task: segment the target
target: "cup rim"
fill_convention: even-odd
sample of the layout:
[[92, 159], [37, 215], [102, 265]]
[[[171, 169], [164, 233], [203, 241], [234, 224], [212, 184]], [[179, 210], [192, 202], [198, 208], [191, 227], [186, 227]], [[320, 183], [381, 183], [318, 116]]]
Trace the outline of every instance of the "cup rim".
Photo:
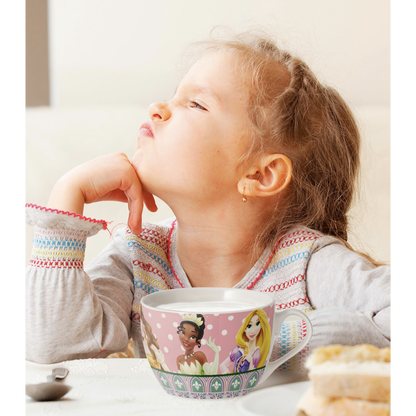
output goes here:
[[199, 300], [207, 301], [216, 301], [220, 300], [233, 301], [240, 301], [248, 304], [247, 308], [233, 310], [219, 311], [205, 311], [202, 309], [198, 309], [198, 313], [205, 314], [214, 314], [212, 313], [226, 314], [240, 312], [247, 312], [256, 309], [262, 309], [274, 305], [275, 301], [273, 297], [268, 293], [236, 288], [200, 287], [196, 288], [191, 288], [171, 289], [157, 292], [144, 296], [141, 300], [142, 306], [152, 310], [170, 313], [189, 313], [189, 310], [184, 310], [164, 308], [160, 308], [159, 305], [181, 302], [185, 302], [189, 301], [196, 302]]

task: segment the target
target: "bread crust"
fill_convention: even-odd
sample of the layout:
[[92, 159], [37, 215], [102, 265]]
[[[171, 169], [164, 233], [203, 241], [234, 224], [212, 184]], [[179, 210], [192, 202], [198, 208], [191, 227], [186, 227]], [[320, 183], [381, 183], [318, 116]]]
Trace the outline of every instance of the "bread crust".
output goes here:
[[390, 348], [386, 348], [380, 349], [368, 344], [363, 344], [355, 346], [345, 346], [337, 344], [333, 344], [325, 347], [321, 347], [313, 351], [313, 352], [307, 361], [306, 366], [309, 369], [315, 366], [323, 363], [327, 361], [338, 361], [342, 362], [361, 361], [369, 361], [390, 362], [391, 355]]
[[390, 416], [390, 405], [386, 403], [373, 402], [361, 400], [357, 400], [343, 397], [333, 399], [315, 395], [311, 386], [302, 397], [297, 407], [296, 416], [380, 416]]

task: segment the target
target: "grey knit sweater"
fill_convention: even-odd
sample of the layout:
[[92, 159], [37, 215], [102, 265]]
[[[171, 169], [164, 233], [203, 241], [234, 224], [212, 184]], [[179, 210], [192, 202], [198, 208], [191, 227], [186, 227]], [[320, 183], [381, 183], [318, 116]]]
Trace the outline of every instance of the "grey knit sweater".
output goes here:
[[[84, 271], [83, 262], [87, 238], [107, 227], [105, 222], [28, 204], [26, 209], [27, 221], [35, 230], [32, 258], [27, 269], [26, 292], [26, 358], [34, 362], [49, 363], [72, 359], [98, 357], [102, 358], [113, 352], [126, 351], [129, 338], [133, 338], [136, 357], [145, 357], [141, 336], [138, 308], [142, 297], [156, 291], [191, 286], [177, 256], [175, 221], [169, 220], [158, 225], [145, 223], [143, 232], [138, 236], [125, 229], [116, 232], [112, 240], [97, 258]], [[291, 232], [274, 247], [267, 248], [250, 271], [235, 287], [268, 292], [275, 297], [276, 309], [297, 308], [307, 313], [313, 325], [313, 336], [305, 349], [282, 366], [280, 370], [303, 370], [305, 360], [310, 350], [318, 346], [336, 343], [350, 345], [366, 343], [381, 347], [390, 346], [390, 268], [386, 266], [375, 267], [369, 261], [347, 248], [338, 240], [306, 228], [298, 228]], [[300, 320], [286, 322], [275, 344], [272, 359], [288, 351], [301, 340], [305, 333], [304, 323]]]

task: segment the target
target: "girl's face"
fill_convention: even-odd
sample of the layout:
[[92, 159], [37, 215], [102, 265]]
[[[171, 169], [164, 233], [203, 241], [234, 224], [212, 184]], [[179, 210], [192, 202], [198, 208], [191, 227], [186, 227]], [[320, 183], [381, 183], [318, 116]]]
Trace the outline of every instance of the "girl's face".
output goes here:
[[179, 329], [179, 339], [181, 343], [185, 350], [189, 350], [194, 348], [197, 344], [197, 331], [194, 325], [185, 323], [181, 325], [183, 329]]
[[169, 203], [177, 201], [179, 195], [182, 201], [189, 197], [194, 201], [198, 199], [206, 204], [208, 197], [210, 203], [237, 195], [237, 184], [242, 175], [237, 170], [237, 159], [247, 148], [247, 133], [248, 129], [247, 96], [237, 71], [237, 65], [231, 52], [221, 52], [208, 53], [194, 64], [179, 85], [173, 98], [165, 103], [153, 103], [149, 108], [150, 121], [146, 127], [140, 129], [137, 149], [132, 162], [145, 189]]
[[251, 319], [246, 328], [245, 333], [249, 341], [256, 338], [259, 333], [261, 330], [261, 324], [259, 318], [257, 314], [255, 314]]

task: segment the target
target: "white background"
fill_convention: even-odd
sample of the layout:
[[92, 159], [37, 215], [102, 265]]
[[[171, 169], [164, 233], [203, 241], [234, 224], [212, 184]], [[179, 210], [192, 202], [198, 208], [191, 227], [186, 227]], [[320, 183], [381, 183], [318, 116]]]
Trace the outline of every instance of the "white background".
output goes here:
[[336, 86], [339, 92], [353, 105], [389, 106], [390, 46], [390, 6], [387, 0], [212, 0], [208, 1], [186, 0], [49, 0], [51, 92], [52, 106], [86, 106], [147, 105], [156, 100], [165, 100], [171, 97], [181, 74], [177, 68], [182, 51], [191, 42], [206, 38], [214, 26], [225, 25], [238, 31], [259, 25], [272, 32], [283, 47], [300, 54], [323, 81]]

